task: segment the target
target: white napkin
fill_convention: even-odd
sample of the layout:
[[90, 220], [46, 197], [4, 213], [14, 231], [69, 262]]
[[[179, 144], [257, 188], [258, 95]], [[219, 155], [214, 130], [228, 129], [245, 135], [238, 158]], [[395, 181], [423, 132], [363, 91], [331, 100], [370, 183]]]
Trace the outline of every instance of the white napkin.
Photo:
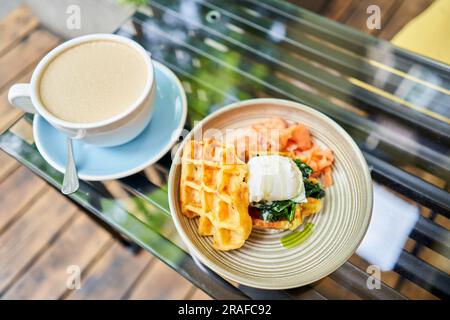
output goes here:
[[374, 204], [371, 221], [366, 235], [356, 252], [360, 256], [373, 265], [377, 265], [383, 271], [392, 270], [395, 265], [410, 234], [419, 217], [419, 208], [411, 203], [407, 202], [380, 185], [374, 183]]

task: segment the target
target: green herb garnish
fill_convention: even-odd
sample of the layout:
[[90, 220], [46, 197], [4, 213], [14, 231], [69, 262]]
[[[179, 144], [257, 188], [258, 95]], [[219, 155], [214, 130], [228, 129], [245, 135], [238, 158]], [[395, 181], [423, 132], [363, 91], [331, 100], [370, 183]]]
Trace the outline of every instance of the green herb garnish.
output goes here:
[[312, 168], [305, 163], [298, 159], [293, 160], [302, 173], [303, 177], [303, 180], [305, 188], [305, 193], [306, 197], [310, 197], [314, 198], [319, 199], [323, 198], [325, 196], [325, 192], [322, 188], [320, 184], [321, 183], [313, 183], [309, 180], [308, 179], [313, 172]]
[[304, 182], [305, 189], [305, 193], [306, 197], [311, 197], [316, 199], [320, 199], [324, 197], [325, 196], [325, 192], [321, 187], [320, 183], [317, 183], [315, 184], [310, 181], [305, 179]]
[[309, 176], [313, 173], [313, 169], [305, 163], [298, 159], [293, 159], [293, 160], [302, 173], [304, 179], [309, 178]]
[[[259, 209], [261, 218], [265, 221], [269, 222], [278, 221], [284, 219], [288, 220], [290, 222], [294, 219], [297, 203], [291, 200], [283, 200], [279, 201], [275, 201], [269, 202], [263, 201], [256, 203], [252, 203], [251, 205]], [[310, 176], [313, 172], [312, 168], [305, 163], [298, 159], [293, 159], [293, 160], [302, 173], [304, 186], [305, 186], [305, 196], [320, 199], [325, 196], [325, 192], [321, 187], [320, 183], [314, 183], [309, 180]]]
[[259, 209], [261, 213], [261, 218], [265, 221], [278, 221], [284, 218], [288, 220], [288, 221], [292, 221], [295, 215], [295, 211], [297, 203], [291, 200], [282, 200], [280, 201], [276, 201], [268, 202], [262, 201], [258, 203], [253, 205]]
[[308, 239], [311, 235], [313, 231], [313, 227], [314, 227], [313, 223], [306, 223], [302, 231], [295, 231], [285, 236], [280, 239], [281, 244], [286, 248], [293, 248], [299, 245]]

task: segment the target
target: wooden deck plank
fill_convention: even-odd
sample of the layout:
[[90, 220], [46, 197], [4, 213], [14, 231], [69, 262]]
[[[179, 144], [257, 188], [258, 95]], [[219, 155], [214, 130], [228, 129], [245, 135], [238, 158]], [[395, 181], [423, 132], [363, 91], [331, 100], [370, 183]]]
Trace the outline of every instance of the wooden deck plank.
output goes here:
[[336, 0], [332, 1], [329, 1], [328, 5], [325, 6], [322, 10], [321, 15], [327, 16], [326, 17], [337, 21], [341, 21], [347, 19], [351, 14], [353, 10], [357, 3], [355, 0]]
[[400, 289], [400, 293], [410, 299], [421, 300], [438, 300], [438, 298], [426, 290], [412, 282], [406, 279], [404, 279], [402, 285]]
[[[5, 178], [11, 174], [19, 167], [19, 163], [13, 158], [4, 152], [0, 150], [0, 184], [2, 183]], [[0, 207], [1, 209], [1, 204]]]
[[360, 300], [361, 298], [352, 292], [329, 277], [327, 277], [318, 281], [313, 284], [314, 289], [329, 299], [336, 300]]
[[403, 0], [403, 1], [391, 18], [385, 25], [382, 25], [382, 30], [376, 35], [380, 38], [387, 40], [391, 40], [411, 19], [415, 17], [425, 10], [434, 0], [417, 0], [413, 1]]
[[[396, 286], [397, 282], [400, 277], [396, 272], [392, 271], [388, 271], [386, 272], [381, 272], [381, 281], [392, 288]], [[360, 269], [365, 271], [368, 267], [370, 264], [362, 258], [355, 254], [350, 257], [349, 261]]]
[[131, 250], [127, 249], [116, 241], [113, 246], [103, 255], [95, 263], [83, 278], [81, 289], [72, 291], [66, 298], [79, 300], [84, 299], [121, 299], [152, 260], [153, 256], [146, 251], [142, 251], [135, 255]]
[[159, 260], [154, 262], [154, 263], [138, 282], [136, 286], [129, 296], [129, 299], [184, 299], [193, 287], [191, 283], [169, 267]]
[[0, 56], [7, 51], [19, 41], [37, 27], [39, 23], [36, 17], [32, 13], [28, 6], [25, 5], [21, 5], [10, 13], [9, 15], [0, 21]]
[[[75, 213], [76, 207], [54, 190], [49, 188], [36, 202], [31, 208], [0, 236], [0, 276], [0, 293], [2, 293], [12, 280], [25, 270], [24, 269], [40, 252], [68, 221]], [[22, 192], [16, 191], [16, 193], [22, 194]]]
[[212, 298], [203, 291], [202, 290], [197, 288], [191, 296], [190, 299], [193, 300], [212, 300]]
[[320, 12], [325, 5], [327, 4], [327, 0], [287, 0], [290, 2], [296, 5], [311, 11], [316, 12]]
[[[45, 31], [41, 30], [32, 31], [37, 28], [39, 23], [26, 5], [22, 5], [15, 10], [8, 16], [4, 20], [0, 21], [0, 123], [0, 132], [2, 132], [12, 124], [23, 113], [18, 109], [10, 106], [7, 97], [9, 86], [13, 83], [29, 82], [33, 70], [38, 60], [58, 43], [59, 39], [55, 36]], [[26, 36], [29, 36], [21, 44], [20, 42]]]
[[[30, 205], [30, 202], [36, 200], [36, 196], [40, 195], [46, 187], [46, 183], [28, 169], [24, 167], [20, 167], [4, 180], [0, 185], [0, 232], [14, 219], [26, 208]], [[20, 236], [21, 232], [16, 236]]]
[[428, 263], [433, 266], [445, 273], [450, 274], [450, 268], [449, 259], [427, 247], [423, 246], [422, 246], [417, 255], [417, 257]]
[[5, 86], [9, 85], [16, 76], [26, 71], [29, 67], [38, 62], [42, 56], [57, 45], [59, 41], [58, 37], [57, 37], [45, 30], [36, 30], [19, 44], [4, 54], [0, 60], [0, 90], [3, 90]]
[[450, 219], [440, 214], [439, 214], [435, 217], [434, 222], [441, 226], [446, 227], [444, 228], [450, 229]]
[[[5, 294], [2, 299], [58, 299], [68, 290], [67, 283], [73, 275], [68, 272], [68, 266], [78, 266], [82, 272], [101, 251], [112, 244], [112, 238], [104, 229], [100, 227], [84, 213], [80, 211], [76, 211], [76, 216], [74, 220], [39, 258]], [[49, 220], [45, 219], [46, 224]]]

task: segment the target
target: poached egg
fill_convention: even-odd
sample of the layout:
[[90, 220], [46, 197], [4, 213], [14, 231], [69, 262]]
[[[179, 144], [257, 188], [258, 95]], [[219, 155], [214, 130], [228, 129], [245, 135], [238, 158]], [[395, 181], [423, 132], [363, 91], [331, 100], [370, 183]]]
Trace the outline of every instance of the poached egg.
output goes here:
[[249, 173], [248, 177], [249, 197], [250, 202], [289, 200], [299, 203], [306, 202], [305, 190], [302, 173], [295, 163], [291, 158], [278, 155], [263, 155], [250, 158], [248, 162], [248, 167]]

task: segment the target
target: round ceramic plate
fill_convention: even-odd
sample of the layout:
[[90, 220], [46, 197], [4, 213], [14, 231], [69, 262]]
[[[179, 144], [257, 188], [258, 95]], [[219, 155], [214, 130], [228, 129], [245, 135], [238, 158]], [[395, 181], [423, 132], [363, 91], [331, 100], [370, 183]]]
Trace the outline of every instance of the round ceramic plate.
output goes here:
[[[187, 106], [185, 92], [180, 82], [173, 72], [159, 62], [153, 61], [155, 71], [156, 87], [154, 113], [149, 124], [138, 137], [127, 143], [116, 147], [102, 147], [86, 144], [79, 140], [73, 140], [74, 155], [79, 177], [84, 180], [92, 180], [90, 181], [117, 179], [133, 174], [158, 161], [171, 147], [178, 138], [174, 133], [183, 128], [186, 120]], [[43, 117], [36, 114], [33, 125], [33, 131], [35, 142], [40, 153], [49, 164], [57, 170], [64, 173], [66, 161], [66, 136], [48, 123]]]
[[358, 147], [349, 135], [335, 122], [321, 113], [303, 105], [289, 101], [273, 99], [254, 99], [233, 104], [210, 115], [197, 125], [184, 141], [191, 139], [201, 129], [204, 134], [209, 128], [223, 131], [229, 128], [245, 128], [259, 119], [278, 116], [290, 121], [300, 122], [308, 127], [315, 142], [332, 150], [334, 154], [333, 176], [334, 184], [326, 190], [323, 209], [319, 213], [309, 217], [307, 221], [312, 229], [310, 235], [296, 245], [288, 245], [282, 240], [293, 233], [288, 231], [271, 233], [254, 229], [242, 248], [230, 251], [219, 251], [212, 249], [212, 237], [201, 237], [197, 231], [198, 219], [190, 219], [182, 215], [179, 202], [180, 160], [183, 144], [179, 148], [170, 171], [169, 184], [169, 201], [173, 219], [179, 233], [191, 252], [204, 264], [225, 278], [248, 286], [267, 289], [286, 289], [305, 285], [323, 278], [338, 268], [354, 253], [368, 228], [372, 209], [372, 183], [367, 165]]

